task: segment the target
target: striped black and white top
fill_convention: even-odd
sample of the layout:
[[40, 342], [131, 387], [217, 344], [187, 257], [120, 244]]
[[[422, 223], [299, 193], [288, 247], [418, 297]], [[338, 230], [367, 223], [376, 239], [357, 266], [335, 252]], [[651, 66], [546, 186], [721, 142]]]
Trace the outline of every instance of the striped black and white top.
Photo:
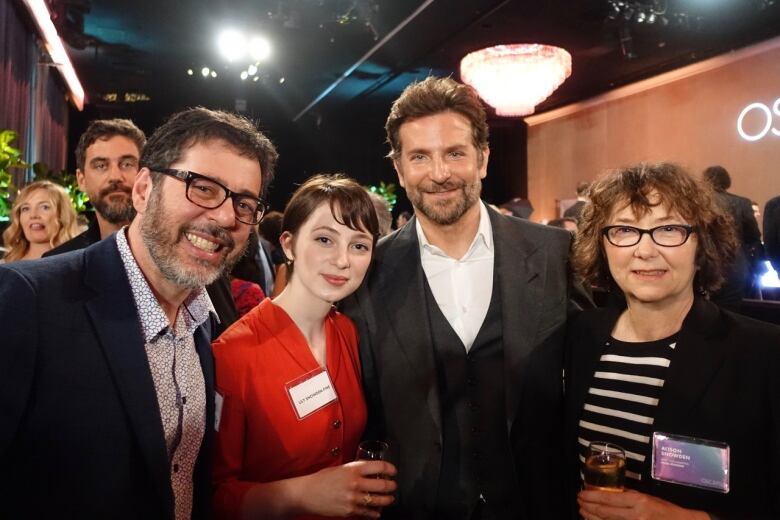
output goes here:
[[665, 377], [677, 339], [677, 335], [664, 339], [650, 342], [630, 343], [619, 341], [612, 338], [607, 342], [597, 365], [592, 382], [587, 394], [579, 423], [579, 433], [578, 437], [580, 460], [584, 463], [589, 443], [595, 441], [604, 441], [620, 445], [626, 452], [626, 487], [632, 487], [631, 482], [641, 480], [643, 469], [650, 456], [654, 418]]

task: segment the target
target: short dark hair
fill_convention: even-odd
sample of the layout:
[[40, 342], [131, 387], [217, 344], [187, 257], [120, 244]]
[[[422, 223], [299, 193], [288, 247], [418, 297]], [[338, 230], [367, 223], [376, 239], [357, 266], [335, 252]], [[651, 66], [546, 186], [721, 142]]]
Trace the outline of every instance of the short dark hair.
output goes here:
[[406, 122], [428, 116], [450, 111], [460, 114], [471, 122], [473, 144], [477, 148], [480, 160], [482, 159], [482, 150], [488, 146], [489, 130], [484, 107], [475, 89], [468, 85], [459, 83], [451, 78], [438, 78], [429, 76], [425, 80], [413, 83], [407, 87], [393, 104], [385, 125], [387, 141], [390, 146], [389, 158], [397, 159], [402, 151], [399, 134], [400, 128]]
[[[324, 202], [328, 203], [332, 214], [337, 221], [354, 230], [364, 230], [372, 235], [374, 245], [379, 235], [379, 225], [375, 209], [367, 191], [356, 181], [341, 174], [335, 174], [331, 175], [319, 174], [308, 179], [295, 191], [285, 209], [282, 224], [282, 232], [288, 232], [294, 236], [300, 229], [315, 210]], [[292, 274], [293, 263], [289, 263], [288, 268], [288, 276]]]
[[[267, 191], [273, 177], [278, 154], [273, 144], [258, 128], [256, 124], [244, 117], [229, 112], [196, 107], [179, 112], [173, 115], [154, 132], [147, 142], [140, 160], [140, 166], [150, 168], [168, 168], [182, 157], [184, 150], [196, 144], [216, 139], [223, 140], [236, 149], [240, 155], [257, 160], [261, 168], [261, 179], [262, 187], [260, 197]], [[161, 174], [152, 171], [152, 183], [157, 184]]]
[[75, 151], [76, 164], [77, 168], [83, 171], [85, 167], [86, 155], [86, 149], [98, 140], [107, 140], [115, 136], [122, 136], [127, 138], [134, 142], [138, 150], [140, 155], [144, 148], [146, 141], [146, 137], [143, 131], [136, 126], [130, 119], [111, 119], [95, 120], [90, 123], [80, 138]]
[[731, 179], [727, 170], [723, 166], [718, 165], [708, 167], [704, 170], [703, 175], [704, 179], [712, 186], [715, 191], [722, 192], [726, 191], [731, 185]]
[[581, 181], [577, 184], [576, 188], [576, 192], [578, 196], [585, 196], [587, 193], [590, 187], [591, 183], [588, 181]]
[[265, 214], [259, 225], [260, 233], [264, 239], [268, 241], [276, 248], [280, 247], [280, 241], [279, 241], [282, 231], [283, 214], [278, 211], [272, 211], [266, 214]]
[[[637, 217], [646, 214], [655, 206], [666, 205], [696, 228], [697, 246], [695, 261], [697, 269], [694, 281], [695, 289], [712, 292], [718, 289], [723, 283], [725, 270], [731, 265], [736, 254], [737, 242], [732, 219], [715, 200], [713, 191], [708, 185], [694, 178], [681, 167], [671, 163], [641, 164], [617, 170], [594, 183], [589, 193], [590, 201], [583, 209], [574, 246], [572, 264], [582, 278], [592, 283], [606, 287], [614, 283], [611, 278], [604, 248], [602, 230], [617, 207], [630, 206]], [[656, 192], [660, 196], [658, 201], [651, 201], [649, 197]]]

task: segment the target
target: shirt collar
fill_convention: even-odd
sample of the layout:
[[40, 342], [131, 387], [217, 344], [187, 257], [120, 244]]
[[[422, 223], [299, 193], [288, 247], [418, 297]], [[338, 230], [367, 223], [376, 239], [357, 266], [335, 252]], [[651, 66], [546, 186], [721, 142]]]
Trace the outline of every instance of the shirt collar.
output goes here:
[[[150, 342], [169, 329], [168, 319], [136, 261], [129, 246], [126, 235], [126, 225], [116, 233], [116, 243], [129, 280], [136, 307], [138, 311], [145, 342]], [[213, 304], [203, 286], [191, 292], [183, 303], [178, 314], [176, 326], [182, 325], [186, 328], [182, 332], [191, 334], [208, 319], [210, 313], [216, 314]]]
[[[493, 243], [492, 226], [486, 205], [480, 201], [480, 220], [477, 232], [464, 258], [468, 256], [478, 244], [482, 244], [488, 251], [493, 251]], [[415, 219], [415, 224], [421, 256], [426, 252], [441, 255], [447, 256], [442, 250], [429, 242], [426, 237], [423, 230], [419, 219]]]

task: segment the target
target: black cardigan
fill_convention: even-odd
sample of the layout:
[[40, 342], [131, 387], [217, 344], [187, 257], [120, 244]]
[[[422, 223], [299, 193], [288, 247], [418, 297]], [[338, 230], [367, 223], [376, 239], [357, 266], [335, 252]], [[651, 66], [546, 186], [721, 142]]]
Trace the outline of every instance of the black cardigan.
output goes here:
[[[655, 416], [654, 431], [726, 442], [730, 447], [730, 493], [724, 494], [653, 480], [650, 476], [650, 456], [646, 461], [637, 490], [687, 508], [703, 510], [722, 518], [780, 518], [780, 327], [722, 310], [711, 302], [697, 298], [682, 326]], [[566, 347], [566, 414], [565, 423], [567, 470], [572, 500], [580, 488], [579, 465], [577, 446], [578, 423], [601, 351], [622, 311], [618, 309], [594, 309], [580, 313], [568, 323]], [[572, 501], [572, 516], [576, 518], [576, 502]]]

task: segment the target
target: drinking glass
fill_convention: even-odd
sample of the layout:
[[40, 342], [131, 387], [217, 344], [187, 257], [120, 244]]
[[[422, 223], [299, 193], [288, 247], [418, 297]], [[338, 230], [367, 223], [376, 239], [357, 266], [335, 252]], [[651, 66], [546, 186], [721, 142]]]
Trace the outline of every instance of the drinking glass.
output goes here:
[[358, 447], [356, 457], [357, 460], [386, 460], [389, 449], [387, 442], [372, 440], [361, 441]]
[[600, 441], [590, 443], [587, 456], [583, 470], [585, 485], [586, 489], [618, 492], [624, 491], [625, 473], [625, 450], [618, 445]]

